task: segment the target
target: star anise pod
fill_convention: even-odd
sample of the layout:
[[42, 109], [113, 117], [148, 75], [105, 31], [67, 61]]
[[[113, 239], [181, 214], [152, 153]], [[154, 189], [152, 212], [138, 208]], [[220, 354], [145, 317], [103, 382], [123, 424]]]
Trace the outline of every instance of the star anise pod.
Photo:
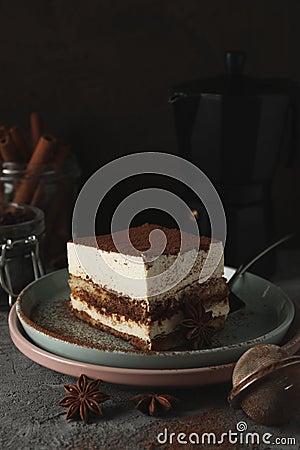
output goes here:
[[135, 408], [145, 414], [152, 416], [157, 416], [167, 412], [173, 408], [178, 402], [177, 398], [171, 395], [167, 394], [161, 394], [148, 393], [144, 394], [139, 394], [135, 396], [131, 399], [135, 404]]
[[185, 304], [185, 308], [184, 312], [185, 318], [181, 323], [181, 326], [187, 330], [185, 335], [186, 339], [190, 341], [192, 349], [201, 349], [205, 345], [210, 346], [212, 337], [215, 331], [211, 324], [212, 314], [211, 310], [206, 312], [201, 302], [202, 301], [190, 301]]
[[88, 382], [88, 378], [82, 374], [77, 381], [76, 385], [70, 384], [65, 385], [64, 388], [68, 395], [63, 398], [59, 403], [60, 406], [68, 407], [66, 418], [68, 419], [73, 417], [78, 411], [82, 421], [86, 423], [89, 412], [100, 415], [104, 415], [99, 404], [109, 399], [108, 395], [99, 391], [100, 380], [99, 379]]

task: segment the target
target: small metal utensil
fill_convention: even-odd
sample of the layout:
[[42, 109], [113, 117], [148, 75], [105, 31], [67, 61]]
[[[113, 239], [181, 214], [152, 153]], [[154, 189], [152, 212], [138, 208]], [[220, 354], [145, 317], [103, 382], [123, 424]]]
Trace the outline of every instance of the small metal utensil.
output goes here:
[[230, 279], [227, 284], [229, 290], [229, 294], [228, 296], [229, 300], [230, 312], [229, 314], [238, 310], [244, 307], [245, 303], [234, 293], [232, 291], [233, 286], [240, 276], [242, 276], [256, 261], [262, 257], [267, 253], [284, 242], [292, 238], [295, 234], [289, 234], [278, 240], [269, 246], [253, 258], [248, 262], [239, 266], [233, 275]]

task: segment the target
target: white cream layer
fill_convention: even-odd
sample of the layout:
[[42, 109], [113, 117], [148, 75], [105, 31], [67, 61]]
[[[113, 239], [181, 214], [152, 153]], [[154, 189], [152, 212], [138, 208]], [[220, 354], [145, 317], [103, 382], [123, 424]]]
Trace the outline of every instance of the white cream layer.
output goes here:
[[159, 323], [156, 321], [150, 325], [140, 324], [130, 319], [126, 319], [125, 316], [114, 314], [110, 316], [104, 315], [100, 313], [92, 306], [87, 305], [87, 303], [77, 299], [72, 294], [70, 296], [72, 307], [78, 311], [87, 313], [90, 317], [99, 323], [109, 327], [119, 332], [133, 336], [150, 343], [150, 340], [159, 335], [167, 334], [174, 331], [180, 320], [179, 314], [173, 316], [172, 320], [165, 320]]
[[[94, 307], [89, 305], [85, 302], [71, 294], [70, 298], [72, 307], [78, 311], [87, 313], [90, 317], [99, 323], [109, 327], [121, 333], [136, 337], [148, 343], [154, 338], [161, 335], [166, 335], [176, 330], [176, 328], [183, 318], [182, 314], [178, 313], [174, 315], [171, 319], [165, 319], [160, 322], [156, 321], [148, 325], [146, 324], [140, 324], [122, 315], [113, 314], [109, 316], [101, 314]], [[217, 305], [211, 309], [213, 317], [226, 316], [228, 313], [228, 305], [220, 304], [222, 305]]]
[[148, 262], [141, 256], [128, 256], [114, 252], [106, 252], [95, 247], [82, 245], [71, 242], [67, 243], [69, 273], [84, 280], [89, 279], [103, 288], [134, 299], [145, 299], [166, 292], [173, 294], [196, 281], [203, 283], [210, 277], [222, 277], [224, 265], [223, 254], [223, 247], [221, 241], [212, 242], [208, 259], [208, 252], [201, 249], [199, 253], [194, 249], [178, 255], [161, 255], [152, 262]]

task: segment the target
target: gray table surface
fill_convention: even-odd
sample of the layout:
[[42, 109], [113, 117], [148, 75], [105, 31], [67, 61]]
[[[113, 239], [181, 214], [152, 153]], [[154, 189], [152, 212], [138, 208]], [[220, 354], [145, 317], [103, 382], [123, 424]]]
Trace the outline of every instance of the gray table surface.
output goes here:
[[[130, 399], [135, 394], [147, 391], [147, 389], [102, 383], [102, 389], [112, 397], [103, 405], [105, 416], [93, 418], [90, 424], [65, 419], [66, 409], [57, 404], [64, 394], [64, 384], [77, 382], [75, 378], [52, 371], [35, 363], [19, 352], [10, 339], [7, 321], [8, 311], [2, 306], [0, 313], [0, 359], [1, 363], [0, 408], [0, 449], [24, 450], [63, 449], [136, 449], [161, 448], [157, 440], [157, 434], [166, 428], [171, 431], [175, 425], [177, 431], [189, 431], [189, 423], [199, 426], [209, 416], [206, 432], [216, 432], [217, 422], [224, 421], [224, 427], [232, 427], [233, 431], [239, 421], [247, 422], [248, 432], [258, 432], [261, 436], [265, 433], [273, 434], [270, 441], [274, 442], [276, 437], [292, 437], [296, 439], [296, 445], [284, 445], [284, 438], [282, 444], [274, 445], [261, 444], [254, 446], [244, 444], [238, 447], [230, 444], [222, 448], [300, 449], [300, 417], [295, 418], [287, 425], [280, 427], [267, 427], [255, 424], [252, 420], [248, 419], [242, 411], [232, 411], [227, 404], [227, 396], [231, 388], [230, 382], [216, 386], [187, 389], [171, 389], [167, 391], [180, 398], [180, 408], [167, 418], [154, 418], [146, 416], [135, 410]], [[300, 299], [300, 252], [283, 252], [280, 257], [280, 263], [277, 271], [273, 278], [294, 300]], [[184, 448], [221, 448], [211, 446], [198, 446], [190, 444], [178, 446]], [[163, 389], [155, 388], [154, 392], [161, 393]]]

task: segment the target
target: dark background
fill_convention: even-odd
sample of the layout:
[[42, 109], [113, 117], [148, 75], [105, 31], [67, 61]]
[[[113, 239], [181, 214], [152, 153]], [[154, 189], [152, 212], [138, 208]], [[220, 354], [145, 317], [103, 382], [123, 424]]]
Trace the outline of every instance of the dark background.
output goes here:
[[[185, 80], [213, 75], [223, 72], [224, 51], [228, 49], [243, 49], [247, 54], [246, 74], [257, 77], [285, 77], [300, 83], [300, 3], [296, 0], [241, 1], [157, 0], [142, 0], [88, 1], [68, 0], [31, 1], [11, 0], [0, 2], [0, 81], [0, 123], [7, 125], [19, 124], [24, 129], [28, 129], [29, 112], [38, 110], [47, 118], [49, 130], [71, 143], [83, 172], [81, 184], [96, 170], [110, 160], [129, 153], [149, 150], [177, 153], [176, 138], [172, 108], [167, 102], [171, 87]], [[275, 210], [275, 227], [278, 235], [300, 229], [300, 176], [299, 164], [287, 167], [287, 146], [283, 145], [273, 177], [273, 199]]]

